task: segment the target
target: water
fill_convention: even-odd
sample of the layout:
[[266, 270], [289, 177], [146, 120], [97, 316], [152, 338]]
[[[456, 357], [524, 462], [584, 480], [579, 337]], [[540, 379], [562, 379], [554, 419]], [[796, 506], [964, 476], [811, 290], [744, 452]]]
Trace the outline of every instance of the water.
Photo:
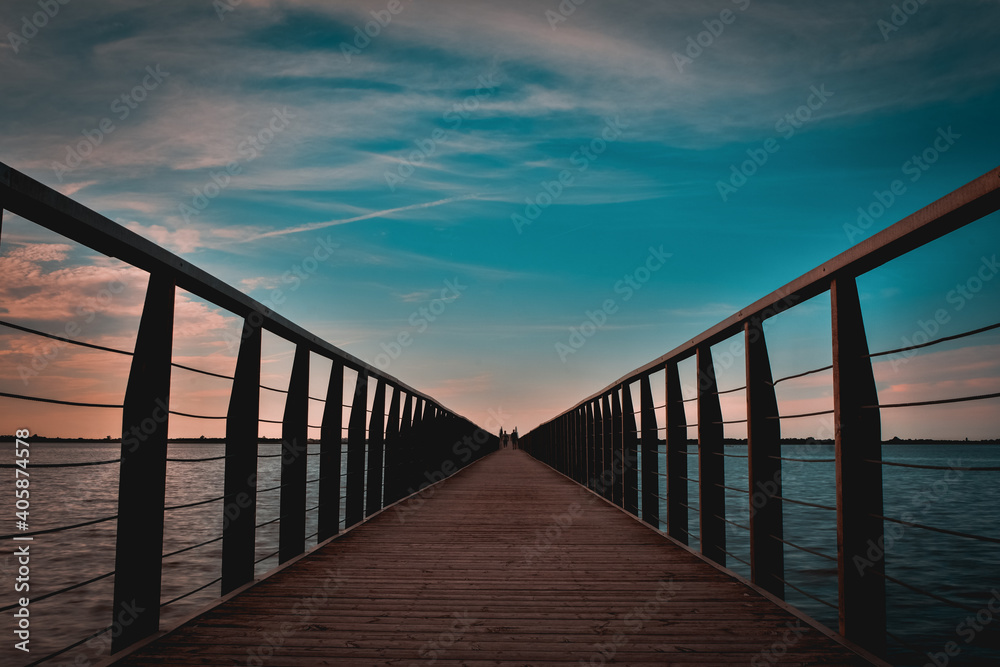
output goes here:
[[[31, 444], [30, 472], [30, 531], [35, 531], [112, 516], [117, 512], [118, 464], [69, 468], [42, 469], [39, 464], [113, 460], [121, 455], [118, 444], [90, 443], [73, 444], [36, 442]], [[13, 648], [14, 641], [9, 641], [13, 611], [3, 612], [0, 665], [25, 665], [80, 640], [112, 623], [113, 576], [97, 582], [30, 605], [31, 621], [30, 656]], [[38, 536], [30, 544], [31, 555], [30, 594], [33, 598], [115, 570], [116, 520], [68, 531]], [[220, 577], [222, 545], [220, 541], [164, 560], [162, 601], [172, 600]], [[223, 496], [224, 460], [196, 463], [168, 462], [166, 506], [179, 505]], [[164, 537], [164, 554], [221, 536], [223, 503], [214, 503], [167, 512]], [[162, 610], [161, 627], [167, 627], [207, 605], [221, 594], [221, 584], [215, 584]], [[13, 555], [14, 542], [7, 540], [0, 542], [0, 608], [16, 603], [18, 595], [12, 589], [18, 565]], [[109, 655], [108, 633], [45, 664], [62, 665], [90, 665]], [[258, 491], [280, 485], [280, 443], [262, 443], [259, 448]], [[224, 444], [170, 444], [168, 458], [208, 458], [224, 455]], [[278, 548], [279, 523], [275, 522], [256, 530], [256, 560], [272, 555]], [[279, 517], [280, 490], [259, 493], [257, 509], [258, 525]], [[13, 470], [1, 469], [0, 498], [9, 499], [10, 519], [2, 522], [1, 534], [14, 533]], [[319, 445], [309, 445], [307, 480], [318, 479]], [[318, 506], [318, 483], [308, 484], [306, 508]], [[258, 577], [278, 565], [276, 555], [255, 566]], [[318, 513], [314, 510], [307, 514], [306, 536], [317, 532]], [[13, 462], [13, 443], [0, 445], [3, 463]], [[342, 473], [346, 474], [346, 454], [342, 456]], [[307, 548], [316, 545], [316, 537], [307, 540]], [[342, 490], [341, 525], [345, 505]]]
[[[889, 639], [890, 662], [902, 665], [927, 665], [927, 653], [940, 654], [953, 641], [961, 652], [948, 658], [948, 665], [1000, 664], [1000, 613], [989, 612], [988, 603], [1000, 611], [1000, 549], [998, 545], [886, 522], [885, 574], [912, 586], [985, 613], [971, 624], [966, 620], [976, 614], [935, 601], [894, 582], [887, 583], [888, 630], [903, 643]], [[995, 471], [929, 470], [883, 466], [884, 516], [970, 534], [1000, 539], [996, 510], [1000, 495]], [[783, 445], [783, 457], [805, 459], [810, 462], [784, 461], [782, 465], [783, 497], [829, 507], [837, 506], [833, 444]], [[1000, 467], [1000, 445], [884, 445], [883, 461], [949, 467]], [[837, 552], [835, 512], [826, 509], [783, 503], [784, 540], [835, 558]], [[785, 580], [813, 596], [836, 606], [838, 598], [836, 562], [785, 545]], [[836, 610], [788, 587], [785, 599], [834, 630], [839, 626]], [[745, 445], [726, 446], [726, 486], [747, 489], [747, 478]], [[746, 526], [749, 520], [748, 494], [726, 490], [727, 520]], [[749, 532], [727, 523], [727, 551], [749, 563]], [[726, 565], [749, 580], [750, 568], [732, 558]], [[689, 456], [689, 478], [697, 479], [697, 456]], [[689, 504], [697, 506], [698, 486], [689, 483]], [[698, 535], [698, 516], [689, 512], [689, 531]]]
[[[976, 609], [986, 609], [994, 590], [1000, 591], [1000, 550], [994, 545], [901, 526], [886, 554], [887, 575]], [[997, 537], [996, 510], [999, 494], [996, 473], [925, 470], [884, 467], [885, 515], [958, 531]], [[962, 651], [949, 665], [1000, 664], [1000, 614], [983, 625], [962, 625], [970, 613], [938, 603], [892, 583], [888, 585], [890, 631], [922, 652], [942, 652], [950, 640]], [[24, 665], [110, 624], [113, 577], [31, 605], [31, 656], [13, 649], [11, 612], [3, 612], [0, 665]], [[116, 514], [118, 465], [58, 469], [31, 468], [31, 530], [39, 530]], [[31, 543], [31, 596], [37, 596], [114, 570], [115, 522], [110, 521], [76, 530], [40, 536]], [[814, 462], [783, 462], [784, 497], [828, 506], [835, 506], [834, 465], [831, 445], [784, 446], [783, 455]], [[1000, 445], [895, 445], [884, 447], [884, 460], [927, 465], [1000, 466]], [[163, 600], [170, 600], [220, 577], [221, 541], [164, 561]], [[223, 460], [205, 463], [168, 463], [167, 506], [222, 496]], [[785, 540], [833, 556], [837, 555], [834, 512], [785, 503]], [[221, 536], [222, 506], [219, 502], [167, 513], [164, 553]], [[836, 605], [837, 597], [836, 563], [786, 546], [786, 580], [809, 593]], [[31, 464], [112, 460], [119, 456], [118, 445], [47, 443], [32, 443]], [[195, 612], [220, 595], [219, 583], [164, 609], [163, 628]], [[0, 607], [16, 603], [12, 580], [17, 576], [11, 540], [0, 543]], [[48, 663], [90, 665], [107, 655], [107, 640], [100, 638]], [[726, 485], [746, 489], [745, 446], [726, 447]], [[790, 589], [787, 600], [835, 629], [836, 611]], [[223, 444], [171, 444], [170, 458], [202, 458], [223, 455]], [[258, 490], [279, 485], [280, 458], [272, 456], [259, 460]], [[748, 519], [748, 496], [727, 490], [727, 519], [746, 526]], [[729, 525], [726, 550], [749, 562], [748, 533]], [[0, 533], [13, 533], [13, 471], [3, 468], [0, 497], [8, 500], [9, 514]], [[277, 550], [278, 523], [257, 530], [257, 559]], [[278, 517], [279, 491], [259, 495], [257, 523]], [[890, 641], [894, 663], [921, 665], [929, 662]], [[318, 445], [310, 445], [307, 479], [318, 479]], [[318, 484], [308, 485], [307, 509], [317, 505]], [[0, 462], [13, 461], [13, 444], [0, 445]], [[278, 565], [276, 556], [256, 566], [258, 576]], [[259, 447], [262, 455], [277, 455], [281, 446], [270, 442]], [[309, 512], [306, 535], [316, 532], [317, 512]], [[735, 560], [728, 566], [749, 578], [749, 569]], [[697, 457], [690, 456], [690, 477], [697, 477]], [[697, 515], [690, 515], [690, 529], [697, 536]], [[697, 504], [697, 487], [689, 489], [692, 506]]]

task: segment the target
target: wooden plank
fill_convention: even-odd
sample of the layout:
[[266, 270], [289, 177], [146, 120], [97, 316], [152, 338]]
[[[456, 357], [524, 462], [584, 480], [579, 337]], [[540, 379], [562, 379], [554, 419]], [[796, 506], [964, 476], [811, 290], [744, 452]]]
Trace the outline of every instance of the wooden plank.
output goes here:
[[421, 659], [445, 665], [586, 664], [748, 664], [773, 646], [782, 646], [781, 664], [871, 664], [756, 592], [519, 449], [497, 452], [437, 485], [386, 510], [317, 551], [130, 656], [121, 657], [117, 665], [275, 664], [286, 665], [408, 665]]

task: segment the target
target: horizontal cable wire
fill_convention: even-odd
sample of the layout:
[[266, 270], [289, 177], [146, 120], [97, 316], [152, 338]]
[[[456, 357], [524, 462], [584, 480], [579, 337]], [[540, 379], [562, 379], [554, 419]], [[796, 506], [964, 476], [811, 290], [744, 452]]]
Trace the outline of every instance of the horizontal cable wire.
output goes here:
[[907, 407], [914, 407], [936, 405], [990, 399], [1000, 397], [1000, 392], [996, 393], [984, 394], [947, 399], [941, 399], [916, 402], [889, 404], [883, 404], [871, 406], [863, 406], [864, 409], [877, 409]]
[[836, 462], [836, 459], [805, 459], [788, 457], [774, 456], [767, 456], [769, 458], [782, 461], [803, 462], [815, 462], [832, 463]]
[[90, 641], [95, 638], [112, 630], [114, 626], [113, 625], [107, 627], [92, 634], [59, 650], [29, 664], [25, 667], [33, 667], [59, 656], [81, 645]]
[[[30, 468], [65, 468], [104, 465], [120, 463], [121, 459], [87, 462], [65, 463], [38, 464], [34, 463], [30, 464]], [[16, 464], [0, 464], [0, 469], [14, 468], [21, 467]]]
[[229, 380], [236, 380], [233, 376], [224, 375], [176, 363], [171, 363], [171, 366], [192, 372], [208, 376]]
[[787, 502], [795, 504], [823, 509], [831, 511], [836, 511], [836, 508], [819, 504], [787, 498], [780, 496], [775, 495], [771, 497]]
[[213, 457], [187, 459], [189, 458], [166, 458], [167, 462], [186, 463], [193, 463], [208, 462], [227, 459], [229, 457], [225, 455]]
[[290, 483], [286, 484], [279, 484], [279, 485], [258, 490], [257, 492], [258, 494], [262, 493], [269, 492], [283, 488], [285, 486], [290, 485]]
[[222, 577], [221, 576], [202, 586], [182, 595], [160, 605], [161, 609], [175, 603], [199, 592], [213, 585], [222, 581]]
[[4, 392], [0, 392], [0, 396], [5, 397], [38, 402], [79, 407], [107, 408], [116, 409], [123, 409], [123, 405], [76, 402], [29, 396]]
[[833, 609], [838, 609], [837, 605], [809, 593], [798, 587], [779, 576], [773, 574], [773, 576], [786, 585], [803, 595], [815, 601]]
[[279, 555], [280, 551], [275, 551], [269, 555], [255, 561], [255, 565], [259, 564], [274, 557]]
[[815, 412], [795, 414], [788, 415], [768, 416], [767, 419], [777, 420], [784, 419], [790, 419], [799, 418], [829, 414], [834, 414], [834, 409]]
[[[43, 337], [67, 343], [72, 345], [129, 356], [133, 356], [133, 352], [74, 340], [11, 323], [6, 321], [0, 320], [0, 325], [15, 329]], [[177, 368], [204, 375], [229, 380], [234, 380], [233, 376], [216, 373], [173, 362], [172, 361], [171, 366]]]
[[778, 383], [793, 379], [800, 378], [805, 376], [822, 372], [833, 369], [832, 364], [824, 367], [807, 371], [793, 375], [787, 376], [771, 382], [771, 386], [777, 385]]
[[943, 343], [949, 341], [967, 337], [995, 329], [1000, 328], [1000, 323], [998, 323], [978, 329], [934, 340], [929, 342], [871, 354], [868, 356], [873, 358], [907, 351], [919, 349]]
[[215, 542], [222, 540], [225, 536], [221, 536], [202, 543], [187, 547], [162, 555], [160, 560], [164, 560], [173, 556], [189, 551], [206, 546]]
[[934, 527], [884, 516], [879, 514], [868, 514], [870, 516], [888, 521], [909, 527], [919, 528], [925, 530], [974, 540], [1000, 544], [1000, 538], [994, 538], [956, 531]]
[[226, 499], [226, 495], [221, 496], [205, 500], [189, 503], [172, 506], [165, 506], [163, 511], [170, 511], [189, 508], [220, 501]]
[[795, 549], [812, 554], [833, 562], [837, 562], [837, 558], [829, 555], [791, 542], [778, 537], [775, 535], [768, 535], [772, 538]]
[[871, 569], [872, 573], [888, 581], [908, 589], [914, 592], [936, 600], [950, 606], [961, 609], [976, 614], [981, 610], [949, 599], [921, 589], [875, 569]]
[[747, 489], [743, 489], [735, 487], [731, 487], [724, 484], [718, 483], [714, 483], [713, 486], [729, 490], [743, 494], [748, 494], [751, 492]]
[[751, 564], [741, 558], [722, 548], [723, 553], [727, 556], [751, 568]]
[[74, 340], [11, 323], [0, 319], [0, 325], [19, 330], [43, 337], [61, 341], [69, 344], [123, 355], [132, 356], [132, 353], [127, 351]]
[[[31, 598], [31, 602], [36, 603], [54, 597], [58, 595], [96, 582], [112, 576], [116, 573], [113, 571], [92, 578], [86, 581], [77, 583], [52, 592]], [[20, 606], [18, 602], [8, 606], [0, 608], [0, 612], [5, 612]]]
[[29, 537], [59, 532], [93, 525], [117, 519], [119, 515], [114, 515], [107, 517], [88, 521], [76, 524], [54, 528], [28, 532], [18, 533], [0, 536], [0, 540], [11, 539], [15, 537]]
[[949, 470], [962, 471], [977, 471], [1000, 472], [1000, 467], [996, 467], [956, 466], [937, 466], [918, 464], [911, 464], [865, 459], [865, 462], [907, 468], [949, 471]]
[[673, 527], [669, 529], [672, 533], [673, 529], [679, 531], [692, 538], [696, 538], [698, 537], [686, 529], [680, 528], [679, 526], [677, 527]]
[[713, 517], [721, 520], [728, 524], [735, 526], [746, 531], [750, 531], [750, 528], [741, 524], [737, 523], [719, 515], [713, 515]]
[[181, 412], [173, 410], [169, 410], [169, 413], [174, 415], [181, 416], [189, 418], [209, 420], [223, 420], [229, 418], [226, 416], [210, 416], [193, 414]]

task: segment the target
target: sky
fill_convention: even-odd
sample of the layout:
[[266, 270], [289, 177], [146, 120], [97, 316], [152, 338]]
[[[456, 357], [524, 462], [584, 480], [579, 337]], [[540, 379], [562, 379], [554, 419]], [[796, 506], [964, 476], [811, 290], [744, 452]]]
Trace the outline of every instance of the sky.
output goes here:
[[[0, 9], [0, 160], [178, 254], [332, 343], [430, 395], [471, 420], [527, 431], [823, 262], [999, 165], [1000, 142], [996, 113], [1000, 99], [1000, 5], [995, 2], [813, 2], [447, 1], [192, 0], [92, 3], [7, 0]], [[141, 311], [146, 275], [5, 212], [0, 243], [0, 319], [63, 336], [71, 324], [77, 340], [130, 351]], [[998, 215], [993, 215], [858, 279], [872, 351], [953, 335], [996, 323], [1000, 302]], [[129, 357], [57, 346], [0, 326], [0, 391], [100, 403], [121, 402]], [[876, 359], [875, 373], [882, 404], [1000, 392], [1000, 335], [996, 330], [907, 356]], [[177, 298], [174, 361], [218, 372], [232, 372], [239, 321], [233, 315], [182, 291]], [[830, 361], [829, 296], [825, 294], [772, 320], [767, 332], [775, 378], [823, 366]], [[883, 437], [1000, 437], [996, 400], [883, 412]], [[24, 427], [63, 437], [103, 437], [121, 426], [117, 411], [57, 407], [0, 398], [0, 433]], [[175, 371], [171, 406], [179, 411], [224, 414], [229, 383]], [[791, 414], [832, 408], [831, 376], [827, 372], [778, 385], [781, 412]], [[292, 347], [265, 336], [264, 382], [279, 388], [287, 383]], [[714, 348], [722, 389], [743, 384], [743, 349], [731, 340]], [[831, 435], [821, 418], [784, 421], [784, 436]], [[175, 419], [170, 435], [220, 435], [221, 423]], [[312, 358], [312, 395], [322, 395], [330, 363]], [[727, 420], [743, 417], [745, 397], [738, 391], [722, 401]], [[264, 418], [280, 419], [280, 395], [265, 393]], [[685, 395], [693, 395], [693, 364], [681, 364]]]

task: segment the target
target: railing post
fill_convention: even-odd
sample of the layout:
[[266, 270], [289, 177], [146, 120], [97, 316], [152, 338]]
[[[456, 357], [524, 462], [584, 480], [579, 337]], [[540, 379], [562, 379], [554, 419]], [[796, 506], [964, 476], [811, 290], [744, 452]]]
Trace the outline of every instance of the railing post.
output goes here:
[[748, 433], [749, 520], [751, 557], [751, 574], [753, 582], [784, 600], [784, 591], [783, 526], [781, 463], [780, 421], [768, 353], [761, 320], [745, 323], [747, 425]]
[[878, 399], [856, 284], [852, 277], [838, 277], [831, 283], [834, 403], [836, 430], [836, 467], [839, 599], [839, 627], [842, 635], [878, 655], [884, 655], [886, 648], [885, 562], [881, 557], [869, 561], [867, 554], [873, 545], [884, 545], [883, 502], [881, 459], [881, 427]]
[[347, 487], [346, 506], [346, 526], [350, 527], [360, 522], [364, 517], [365, 489], [365, 452], [368, 387], [368, 372], [361, 369], [358, 373], [349, 420], [348, 437]]
[[594, 399], [593, 406], [595, 421], [595, 458], [594, 491], [603, 496], [605, 495], [605, 473], [604, 454], [605, 450], [604, 445], [604, 434], [603, 403], [602, 399]]
[[586, 406], [581, 406], [577, 412], [578, 436], [578, 461], [577, 480], [581, 485], [586, 485], [588, 468], [588, 423]]
[[572, 477], [572, 453], [573, 431], [573, 424], [572, 413], [567, 413], [563, 419], [562, 456], [561, 454], [562, 464], [566, 475]]
[[572, 477], [572, 453], [573, 431], [573, 417], [572, 413], [567, 413], [563, 419], [562, 455], [561, 456], [564, 472], [567, 476]]
[[427, 467], [425, 442], [428, 425], [426, 414], [427, 408], [423, 399], [418, 397], [415, 407], [410, 449], [412, 453], [410, 471], [411, 484], [410, 491], [419, 491], [423, 481], [422, 476]]
[[559, 428], [560, 424], [560, 420], [558, 417], [551, 422], [551, 436], [549, 450], [547, 454], [547, 462], [551, 465], [558, 467], [558, 452], [559, 448], [560, 432]]
[[385, 382], [380, 378], [377, 382], [369, 425], [368, 440], [367, 483], [366, 517], [370, 517], [381, 510], [382, 505], [384, 470], [384, 432], [385, 410]]
[[259, 436], [259, 406], [261, 355], [261, 327], [252, 320], [257, 313], [251, 313], [244, 322], [226, 421], [225, 468], [223, 518], [222, 594], [225, 595], [251, 581], [254, 575], [258, 440]]
[[613, 438], [613, 419], [609, 393], [602, 397], [603, 455], [603, 460], [601, 493], [607, 500], [612, 500], [614, 475], [613, 470], [613, 453], [614, 449]]
[[620, 507], [622, 506], [623, 493], [624, 471], [625, 462], [622, 457], [622, 408], [621, 399], [618, 395], [622, 387], [617, 387], [611, 394], [611, 440], [614, 450], [611, 455], [612, 471], [614, 475], [614, 481], [611, 486], [612, 492], [611, 502]]
[[400, 499], [398, 479], [401, 465], [400, 414], [401, 390], [393, 386], [385, 431], [385, 460], [384, 505], [388, 505]]
[[343, 437], [343, 391], [344, 369], [342, 361], [335, 359], [332, 365], [321, 427], [319, 500], [318, 521], [318, 542], [322, 542], [339, 533], [340, 529], [340, 503]]
[[308, 413], [309, 349], [300, 343], [296, 348], [284, 411], [282, 429], [282, 440], [279, 539], [279, 563], [283, 563], [303, 553], [305, 548], [306, 506], [306, 491], [308, 452]]
[[414, 397], [408, 394], [403, 399], [399, 438], [399, 466], [395, 472], [396, 500], [401, 499], [406, 496], [411, 485], [409, 476], [413, 467], [412, 434]]
[[724, 450], [722, 416], [715, 372], [710, 347], [702, 346], [697, 349], [698, 384], [699, 492], [701, 553], [723, 566], [727, 563], [724, 551], [726, 544], [725, 518], [724, 461]]
[[594, 480], [597, 474], [597, 459], [596, 454], [597, 440], [594, 423], [594, 402], [590, 400], [587, 404], [585, 419], [587, 420], [587, 474], [584, 479], [584, 484], [590, 489], [594, 489]]
[[649, 375], [643, 375], [640, 381], [640, 404], [642, 431], [641, 435], [642, 467], [641, 475], [642, 481], [642, 520], [658, 529], [660, 528], [659, 493], [659, 434]]
[[622, 459], [623, 479], [623, 508], [628, 512], [636, 516], [639, 516], [638, 503], [638, 439], [637, 426], [630, 385], [626, 382], [622, 387], [622, 421], [623, 455]]
[[[112, 637], [112, 654], [158, 631], [160, 614], [161, 570], [162, 562], [172, 343], [175, 289], [172, 279], [159, 274], [150, 274], [124, 399], [118, 509], [114, 603], [111, 622], [121, 628], [120, 634]], [[130, 625], [122, 625], [116, 617], [126, 609], [143, 610]]]
[[665, 395], [666, 399], [665, 420], [667, 522], [668, 534], [684, 544], [689, 544], [688, 488], [685, 478], [688, 474], [688, 458], [687, 453], [688, 431], [682, 393], [677, 364], [668, 362], [665, 369]]
[[614, 475], [612, 489], [612, 502], [619, 506], [623, 506], [623, 485], [624, 477], [623, 470], [625, 463], [623, 459], [623, 424], [620, 394], [621, 386], [611, 392], [612, 420], [612, 434], [613, 450], [612, 459]]

